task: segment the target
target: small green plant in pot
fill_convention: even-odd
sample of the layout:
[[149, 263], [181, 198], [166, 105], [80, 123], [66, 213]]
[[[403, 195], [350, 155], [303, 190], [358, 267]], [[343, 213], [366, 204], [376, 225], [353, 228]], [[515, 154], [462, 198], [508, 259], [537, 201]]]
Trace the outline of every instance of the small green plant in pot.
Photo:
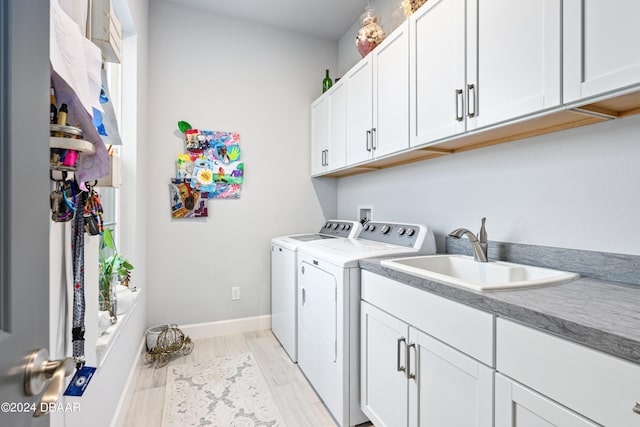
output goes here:
[[125, 282], [127, 286], [134, 266], [125, 258], [120, 255], [117, 250], [113, 239], [112, 230], [106, 227], [100, 239], [99, 264], [100, 271], [99, 284], [99, 308], [103, 311], [109, 311], [114, 320], [116, 315], [115, 286], [117, 281]]

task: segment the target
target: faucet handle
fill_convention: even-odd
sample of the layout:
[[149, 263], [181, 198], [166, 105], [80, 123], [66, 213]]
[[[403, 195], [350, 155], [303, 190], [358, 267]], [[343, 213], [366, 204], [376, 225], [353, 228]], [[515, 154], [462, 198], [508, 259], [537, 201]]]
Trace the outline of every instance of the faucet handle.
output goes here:
[[486, 217], [482, 218], [481, 228], [479, 232], [478, 233], [478, 241], [481, 243], [487, 243], [488, 239], [486, 229], [485, 227]]

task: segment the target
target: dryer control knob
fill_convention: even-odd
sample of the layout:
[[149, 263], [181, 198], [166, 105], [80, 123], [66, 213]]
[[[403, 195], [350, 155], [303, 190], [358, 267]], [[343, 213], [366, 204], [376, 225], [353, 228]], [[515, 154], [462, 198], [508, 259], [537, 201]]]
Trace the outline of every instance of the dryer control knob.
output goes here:
[[411, 237], [412, 236], [415, 234], [415, 230], [412, 228], [411, 228], [407, 230], [407, 236]]
[[376, 226], [374, 225], [370, 225], [369, 227], [369, 231], [372, 232], [375, 230]]
[[338, 223], [334, 223], [333, 225], [333, 229], [337, 229], [339, 225]]
[[390, 230], [392, 228], [388, 225], [384, 225], [381, 229], [381, 233], [383, 234], [387, 234]]
[[398, 235], [400, 235], [401, 236], [405, 234], [406, 230], [405, 228], [401, 227], [397, 230]]
[[346, 230], [350, 230], [351, 229], [351, 225], [350, 224], [346, 224]]
[[341, 230], [346, 230], [346, 225], [344, 224], [341, 225]]

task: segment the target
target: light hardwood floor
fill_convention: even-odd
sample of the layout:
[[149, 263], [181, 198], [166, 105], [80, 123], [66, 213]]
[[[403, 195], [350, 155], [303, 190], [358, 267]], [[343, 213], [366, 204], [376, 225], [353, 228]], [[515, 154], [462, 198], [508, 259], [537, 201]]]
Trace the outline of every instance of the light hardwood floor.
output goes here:
[[[336, 426], [330, 414], [296, 365], [292, 362], [270, 330], [264, 330], [245, 333], [240, 335], [224, 336], [194, 341], [195, 347], [190, 355], [177, 357], [171, 361], [169, 365], [189, 363], [211, 360], [219, 357], [232, 356], [249, 351], [253, 352], [278, 407], [288, 427], [308, 427]], [[125, 419], [124, 427], [161, 427], [168, 367], [154, 368], [148, 365], [143, 365], [136, 383], [131, 403]]]

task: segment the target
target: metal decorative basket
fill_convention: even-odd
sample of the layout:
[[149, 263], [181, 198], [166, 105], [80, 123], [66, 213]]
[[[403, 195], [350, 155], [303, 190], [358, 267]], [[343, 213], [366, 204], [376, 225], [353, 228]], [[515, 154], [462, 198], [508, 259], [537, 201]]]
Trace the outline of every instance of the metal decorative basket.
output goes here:
[[183, 333], [180, 329], [173, 325], [163, 330], [159, 335], [157, 339], [157, 344], [153, 347], [149, 349], [146, 355], [146, 361], [151, 364], [155, 363], [157, 367], [162, 367], [168, 364], [172, 356], [178, 354], [187, 355], [191, 353], [194, 347], [194, 345], [190, 338]]

